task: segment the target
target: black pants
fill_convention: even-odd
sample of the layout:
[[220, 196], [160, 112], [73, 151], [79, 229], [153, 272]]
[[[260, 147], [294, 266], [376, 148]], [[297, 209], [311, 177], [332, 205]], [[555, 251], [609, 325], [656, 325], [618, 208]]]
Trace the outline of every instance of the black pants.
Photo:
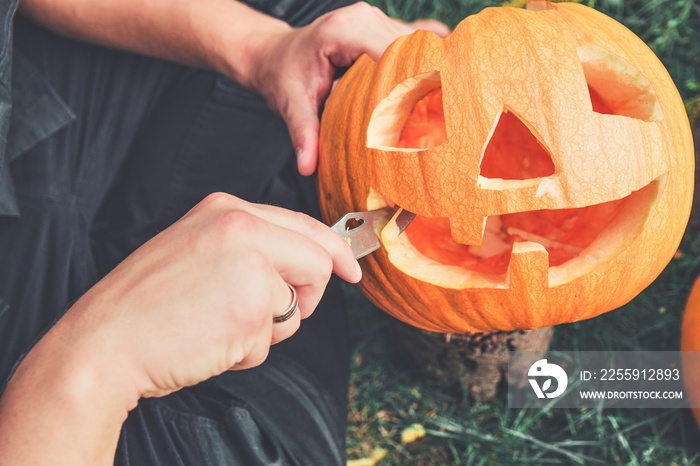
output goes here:
[[[11, 166], [21, 212], [20, 218], [0, 217], [0, 377], [7, 378], [16, 362], [79, 296], [138, 246], [163, 229], [212, 191], [225, 191], [251, 201], [267, 202], [318, 216], [314, 180], [297, 175], [294, 155], [284, 122], [272, 115], [261, 99], [221, 76], [140, 56], [84, 44], [57, 36], [25, 20], [16, 20], [15, 48], [40, 72], [77, 117], [72, 123], [18, 157]], [[228, 373], [163, 398], [142, 400], [123, 426], [115, 463], [119, 464], [207, 465], [212, 464], [343, 464], [347, 389], [349, 367], [346, 316], [337, 282], [332, 281], [319, 307], [292, 338], [273, 347], [269, 358], [260, 368]], [[347, 1], [259, 1], [250, 4], [299, 26]]]

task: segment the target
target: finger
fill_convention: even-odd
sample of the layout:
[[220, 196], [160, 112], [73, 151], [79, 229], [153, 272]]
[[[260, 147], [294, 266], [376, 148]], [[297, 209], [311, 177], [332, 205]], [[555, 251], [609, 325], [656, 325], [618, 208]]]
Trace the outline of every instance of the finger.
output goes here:
[[324, 100], [330, 89], [332, 77], [332, 69], [328, 65], [327, 76], [321, 76], [309, 83], [304, 87], [300, 85], [290, 91], [289, 101], [281, 113], [289, 132], [292, 143], [295, 149], [299, 173], [305, 176], [312, 175], [316, 168], [318, 156], [318, 137], [320, 125], [318, 116], [320, 102]]
[[[229, 231], [237, 238], [229, 252], [238, 260], [233, 263], [237, 275], [246, 274], [248, 282], [260, 282], [256, 278], [263, 274], [275, 275], [265, 279], [265, 283], [270, 283], [269, 299], [272, 299], [272, 312], [279, 313], [289, 304], [289, 291], [284, 282], [296, 287], [299, 300], [299, 309], [302, 318], [308, 317], [318, 304], [333, 271], [334, 263], [329, 251], [321, 244], [307, 235], [266, 220], [265, 217], [270, 218], [275, 222], [291, 224], [295, 222], [313, 224], [321, 231], [328, 228], [307, 216], [280, 208], [250, 204], [232, 197], [230, 203], [239, 206], [222, 214], [219, 223], [226, 225], [225, 231]], [[268, 302], [268, 295], [261, 296], [260, 288], [249, 290], [263, 302]], [[248, 260], [241, 266], [241, 257]], [[223, 254], [230, 249], [221, 248]], [[350, 252], [350, 260], [355, 261]]]
[[337, 66], [348, 66], [364, 53], [370, 56], [374, 61], [378, 61], [386, 48], [399, 36], [413, 32], [415, 30], [403, 22], [388, 17], [378, 8], [363, 2], [359, 2], [321, 18], [321, 34], [336, 39], [335, 46], [326, 51], [328, 58]]
[[[245, 308], [247, 316], [257, 324], [248, 333], [251, 339], [249, 343], [245, 345], [244, 354], [240, 355], [240, 345], [230, 345], [234, 352], [229, 359], [233, 365], [229, 369], [243, 369], [257, 366], [263, 362], [268, 355], [270, 345], [283, 341], [293, 335], [299, 329], [301, 318], [301, 313], [297, 305], [293, 306], [293, 295], [290, 287], [274, 268], [274, 265], [268, 262], [267, 258], [253, 260], [253, 262], [264, 262], [266, 266], [261, 265], [249, 267], [248, 279], [246, 283], [246, 292], [239, 301], [239, 305]], [[284, 314], [293, 308], [297, 308], [284, 322], [275, 322], [274, 318]]]
[[[269, 259], [282, 280], [295, 288], [298, 301], [298, 314], [303, 319], [311, 315], [322, 297], [332, 272], [333, 262], [327, 251], [316, 242], [306, 236], [292, 230], [270, 224], [271, 236], [277, 236], [284, 239], [268, 243]], [[287, 298], [286, 303], [274, 310], [277, 316], [289, 307], [291, 301], [289, 288], [286, 293]]]
[[316, 169], [318, 161], [318, 138], [319, 126], [318, 117], [315, 115], [305, 122], [292, 121], [288, 123], [292, 143], [296, 154], [298, 171], [301, 175], [308, 176], [313, 175]]
[[310, 239], [319, 245], [328, 254], [332, 261], [332, 269], [340, 278], [353, 283], [358, 282], [362, 276], [360, 267], [348, 243], [336, 233], [323, 223], [305, 214], [264, 204], [248, 204], [245, 208], [255, 215], [275, 225], [295, 232]]
[[[301, 319], [307, 318], [314, 311], [322, 297], [333, 270], [334, 264], [332, 257], [326, 248], [306, 234], [269, 222], [265, 222], [265, 232], [260, 232], [257, 236], [259, 242], [266, 247], [263, 252], [283, 281], [295, 288], [298, 299], [298, 311]], [[297, 217], [308, 223], [313, 222], [319, 224], [314, 219], [297, 213]], [[281, 313], [284, 308], [278, 305], [274, 312]], [[289, 297], [285, 305], [289, 306]], [[355, 262], [351, 254], [351, 260]]]
[[[294, 334], [299, 328], [301, 324], [302, 316], [300, 308], [299, 294], [295, 286], [287, 285], [288, 291], [288, 305], [283, 309], [278, 309], [273, 312], [273, 331], [271, 340], [271, 344], [275, 344], [288, 338]], [[274, 321], [274, 318], [284, 318], [284, 321]]]
[[[251, 203], [226, 193], [213, 193], [198, 204], [180, 221], [187, 221], [195, 227], [212, 222], [221, 223], [220, 219], [221, 215], [229, 216], [228, 228], [240, 235], [242, 230], [247, 232], [247, 237], [262, 240], [258, 230], [263, 230], [269, 233], [260, 222], [282, 227], [280, 236], [266, 240], [272, 246], [288, 245], [291, 232], [304, 236], [327, 253], [331, 260], [333, 271], [341, 278], [354, 284], [362, 278], [361, 269], [349, 245], [335, 232], [319, 221], [305, 214], [270, 205]], [[297, 259], [303, 264], [305, 260], [303, 253]], [[239, 213], [245, 214], [244, 218], [237, 218]], [[290, 283], [294, 285], [301, 285], [304, 283]]]
[[389, 25], [394, 27], [385, 29], [378, 33], [375, 31], [357, 31], [357, 37], [351, 42], [349, 41], [327, 55], [331, 63], [338, 67], [345, 67], [349, 66], [357, 60], [362, 54], [366, 54], [376, 62], [380, 59], [387, 47], [393, 43], [399, 37], [415, 31], [407, 25], [397, 23]]
[[413, 28], [415, 30], [426, 30], [430, 31], [443, 38], [445, 38], [451, 32], [449, 27], [443, 23], [439, 21], [431, 19], [420, 19], [408, 23], [409, 27]]
[[228, 369], [231, 370], [241, 370], [256, 367], [263, 363], [269, 354], [270, 346], [270, 341], [263, 338], [258, 338], [250, 350], [241, 360]]

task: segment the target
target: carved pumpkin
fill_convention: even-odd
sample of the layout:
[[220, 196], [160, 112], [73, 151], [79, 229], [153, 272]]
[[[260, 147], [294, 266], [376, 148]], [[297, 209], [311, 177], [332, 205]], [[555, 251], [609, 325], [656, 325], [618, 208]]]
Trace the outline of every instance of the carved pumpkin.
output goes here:
[[570, 3], [554, 3], [530, 2], [527, 9], [490, 8], [465, 19], [446, 40], [424, 30], [396, 40], [377, 64], [365, 55], [354, 64], [331, 93], [322, 117], [319, 170], [319, 193], [324, 218], [331, 223], [347, 212], [397, 205], [418, 215], [401, 236], [393, 221], [379, 233], [384, 247], [361, 261], [365, 275], [359, 287], [378, 306], [407, 323], [433, 332], [473, 332], [535, 328], [589, 318], [623, 305], [651, 283], [672, 258], [687, 222], [691, 203], [694, 165], [691, 133], [683, 103], [668, 73], [648, 47], [622, 24], [586, 6]]

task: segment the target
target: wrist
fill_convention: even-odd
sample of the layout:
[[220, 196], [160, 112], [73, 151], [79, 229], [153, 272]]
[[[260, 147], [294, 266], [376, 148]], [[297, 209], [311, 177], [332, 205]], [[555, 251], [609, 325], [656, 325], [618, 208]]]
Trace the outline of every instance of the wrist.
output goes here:
[[[212, 68], [250, 90], [259, 90], [259, 75], [267, 60], [286, 36], [294, 30], [290, 25], [283, 21], [259, 12], [238, 2], [227, 2], [232, 10], [227, 14], [222, 14], [213, 21], [210, 16], [206, 20], [210, 37], [206, 39], [210, 45], [203, 47], [211, 53], [209, 60]], [[236, 17], [237, 21], [231, 21], [230, 17]]]

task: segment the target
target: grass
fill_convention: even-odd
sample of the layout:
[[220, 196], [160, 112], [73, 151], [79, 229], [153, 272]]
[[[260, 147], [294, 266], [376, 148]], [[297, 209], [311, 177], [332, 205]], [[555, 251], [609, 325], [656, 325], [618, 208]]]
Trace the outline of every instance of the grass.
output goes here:
[[[539, 409], [519, 410], [507, 408], [504, 392], [490, 403], [479, 404], [473, 401], [457, 381], [447, 384], [438, 384], [420, 377], [402, 367], [387, 337], [385, 315], [368, 302], [354, 287], [347, 286], [346, 293], [352, 316], [353, 353], [347, 445], [348, 457], [354, 459], [369, 457], [376, 448], [383, 448], [387, 453], [378, 465], [400, 465], [622, 464], [683, 465], [700, 463], [700, 433], [689, 411], [684, 409]], [[695, 228], [688, 228], [677, 256], [651, 286], [626, 306], [597, 318], [557, 327], [551, 347], [557, 350], [677, 350], [679, 343], [679, 331], [684, 305], [693, 282], [700, 273], [700, 232]], [[623, 22], [649, 44], [668, 68], [691, 113], [694, 106], [700, 109], [700, 5], [690, 0], [590, 0], [584, 2]], [[373, 0], [374, 4], [390, 14], [408, 20], [420, 17], [434, 17], [454, 27], [463, 17], [502, 2], [480, 0]], [[401, 431], [415, 424], [423, 425], [426, 436], [405, 445], [401, 440]]]

